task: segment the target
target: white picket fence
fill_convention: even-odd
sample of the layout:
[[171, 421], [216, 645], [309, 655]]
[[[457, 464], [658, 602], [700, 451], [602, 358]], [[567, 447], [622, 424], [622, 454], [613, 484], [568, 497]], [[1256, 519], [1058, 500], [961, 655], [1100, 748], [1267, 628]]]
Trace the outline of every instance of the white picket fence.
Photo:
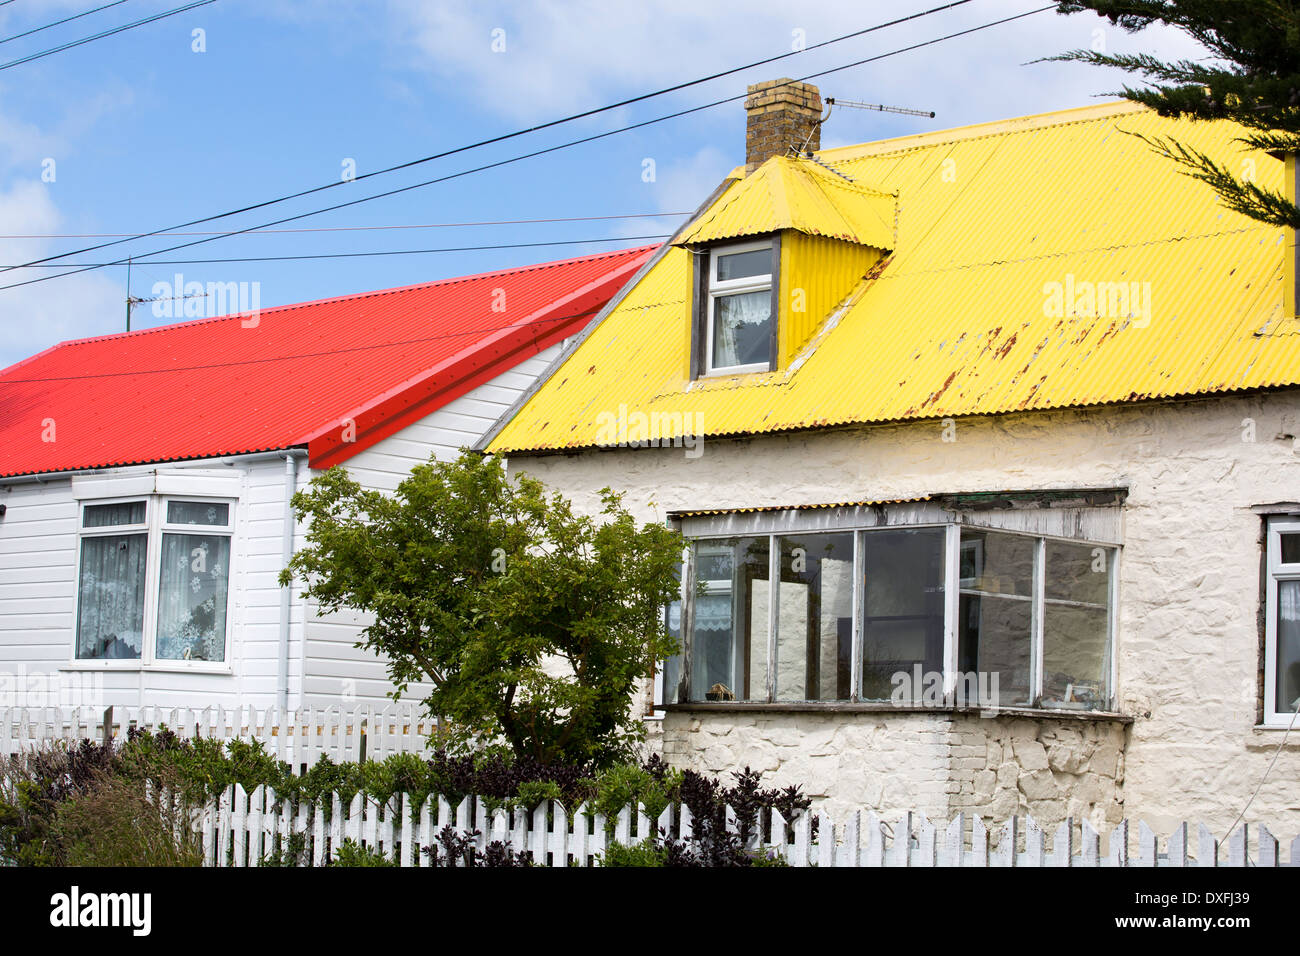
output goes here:
[[113, 707], [108, 712], [79, 708], [0, 708], [0, 757], [35, 748], [53, 740], [102, 742], [106, 732], [114, 739], [124, 740], [130, 727], [156, 731], [165, 727], [184, 737], [198, 736], [221, 739], [260, 740], [271, 754], [299, 771], [326, 755], [336, 762], [360, 760], [364, 751], [365, 759], [382, 759], [394, 753], [424, 753], [437, 722], [423, 715], [423, 707], [415, 702], [381, 707], [361, 706], [345, 711], [340, 707], [292, 710], [283, 722], [276, 708], [209, 708]]
[[[258, 866], [265, 856], [286, 847], [292, 834], [303, 834], [305, 858], [318, 867], [332, 860], [345, 839], [380, 853], [404, 867], [430, 866], [427, 848], [445, 826], [471, 837], [477, 855], [495, 841], [519, 853], [528, 852], [535, 866], [597, 866], [611, 839], [630, 846], [659, 830], [674, 835], [693, 833], [689, 809], [670, 806], [653, 821], [642, 808], [624, 808], [612, 821], [582, 805], [570, 816], [558, 802], [546, 801], [532, 811], [489, 811], [484, 799], [468, 797], [455, 806], [436, 796], [415, 807], [400, 794], [383, 804], [363, 795], [296, 806], [262, 787], [248, 793], [236, 785], [204, 808], [199, 823], [208, 866]], [[1284, 863], [1277, 838], [1264, 827], [1240, 827], [1222, 842], [1204, 824], [1194, 829], [1185, 823], [1163, 840], [1143, 822], [1132, 833], [1127, 820], [1113, 828], [1103, 853], [1101, 835], [1087, 822], [1063, 821], [1050, 836], [1030, 818], [1012, 818], [992, 832], [981, 818], [961, 816], [939, 825], [914, 812], [888, 823], [872, 811], [848, 813], [840, 824], [826, 810], [813, 810], [786, 822], [776, 810], [751, 834], [750, 851], [779, 855], [795, 867], [1227, 867], [1300, 865], [1300, 836], [1290, 842]], [[728, 824], [735, 833], [735, 813], [728, 811]]]

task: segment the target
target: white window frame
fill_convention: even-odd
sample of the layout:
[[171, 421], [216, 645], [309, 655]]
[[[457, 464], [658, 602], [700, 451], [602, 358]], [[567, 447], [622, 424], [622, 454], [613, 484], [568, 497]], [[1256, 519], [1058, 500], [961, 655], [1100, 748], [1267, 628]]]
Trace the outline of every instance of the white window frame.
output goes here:
[[[114, 671], [156, 670], [226, 674], [233, 673], [232, 652], [234, 585], [236, 578], [236, 512], [239, 499], [204, 495], [178, 494], [136, 494], [117, 497], [83, 498], [78, 501], [78, 518], [73, 626], [69, 665], [73, 669], [100, 669]], [[230, 541], [230, 557], [227, 569], [227, 603], [223, 644], [225, 650], [222, 661], [177, 660], [157, 657], [157, 624], [161, 582], [162, 537], [170, 533], [201, 533], [228, 537]], [[141, 657], [133, 659], [107, 659], [78, 657], [82, 588], [81, 583], [83, 542], [87, 538], [142, 532], [146, 534], [144, 606]], [[145, 523], [138, 525], [84, 528], [86, 509], [91, 506], [144, 502], [146, 507]], [[225, 525], [193, 525], [171, 524], [165, 520], [169, 501], [229, 505]]]
[[[766, 250], [770, 253], [773, 248], [773, 239], [760, 241], [713, 247], [709, 250], [707, 312], [704, 341], [701, 345], [703, 375], [728, 375], [770, 370], [770, 361], [736, 366], [714, 366], [714, 345], [715, 304], [718, 297], [763, 291], [771, 292], [776, 279], [774, 273], [721, 281], [717, 279], [717, 269], [719, 257], [754, 251]], [[777, 317], [773, 312], [768, 319], [775, 324]]]
[[[959, 603], [961, 594], [983, 593], [964, 585], [960, 575], [961, 530], [1026, 537], [1035, 543], [1032, 595], [1015, 597], [1031, 604], [1033, 610], [1030, 636], [1030, 703], [1000, 706], [998, 710], [1032, 710], [1047, 714], [1112, 715], [1117, 698], [1116, 643], [1118, 636], [1118, 583], [1122, 546], [1117, 543], [946, 522], [923, 522], [852, 528], [829, 527], [815, 531], [804, 530], [704, 533], [689, 537], [683, 580], [696, 580], [696, 549], [700, 546], [748, 538], [768, 538], [769, 556], [777, 553], [778, 539], [786, 536], [854, 531], [853, 645], [851, 650], [850, 699], [820, 702], [828, 704], [858, 704], [889, 706], [880, 702], [860, 700], [862, 656], [863, 603], [861, 574], [866, 537], [874, 531], [945, 529], [942, 560], [944, 569], [944, 687], [946, 707], [956, 704], [955, 686], [958, 679]], [[1046, 545], [1049, 540], [1103, 549], [1110, 555], [1109, 568], [1107, 644], [1101, 670], [1104, 683], [1104, 704], [1100, 708], [1081, 710], [1043, 703], [1043, 627], [1046, 587]], [[762, 704], [777, 710], [800, 702], [774, 700], [769, 672], [767, 700], [751, 699], [747, 704]], [[693, 608], [688, 617], [686, 602], [695, 598], [684, 586], [682, 620], [694, 619]], [[683, 654], [690, 654], [693, 635], [682, 625]], [[778, 615], [770, 614], [769, 642], [777, 641]], [[733, 682], [741, 663], [733, 645]], [[708, 706], [714, 702], [688, 700], [686, 706]], [[1300, 579], [1300, 565], [1292, 565], [1294, 576]], [[767, 664], [770, 673], [773, 659], [769, 649]], [[1051, 604], [1075, 603], [1052, 598]], [[1300, 531], [1300, 521], [1295, 521], [1294, 530]]]
[[1278, 583], [1285, 580], [1300, 580], [1300, 563], [1284, 564], [1281, 559], [1281, 536], [1285, 533], [1300, 533], [1300, 518], [1268, 518], [1266, 536], [1264, 686], [1264, 725], [1271, 727], [1287, 727], [1293, 722], [1294, 710], [1279, 708], [1276, 696], [1277, 658], [1278, 650], [1277, 617], [1279, 609]]

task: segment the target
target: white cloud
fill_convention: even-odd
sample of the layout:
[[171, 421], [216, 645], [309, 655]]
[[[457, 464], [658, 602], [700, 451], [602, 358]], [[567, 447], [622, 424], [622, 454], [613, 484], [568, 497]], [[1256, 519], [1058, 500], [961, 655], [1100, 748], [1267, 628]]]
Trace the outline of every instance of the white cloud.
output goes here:
[[[123, 328], [125, 290], [121, 284], [102, 272], [92, 271], [61, 279], [0, 291], [0, 318], [5, 332], [0, 347], [0, 368], [6, 367], [61, 340], [119, 331]], [[0, 193], [0, 219], [6, 235], [57, 234], [64, 224], [44, 182], [27, 179], [14, 181]], [[9, 264], [34, 260], [55, 251], [52, 241], [41, 239], [0, 239], [0, 263]], [[52, 270], [31, 268], [0, 273], [0, 286], [47, 273]]]
[[[479, 107], [516, 120], [542, 120], [791, 50], [795, 30], [801, 30], [808, 45], [938, 4], [931, 0], [915, 0], [905, 8], [840, 0], [797, 6], [787, 0], [658, 1], [652, 4], [623, 4], [592, 0], [522, 4], [391, 0], [393, 38], [410, 49], [411, 67], [435, 79], [440, 95], [465, 96]], [[1093, 45], [1099, 34], [1109, 51], [1145, 49], [1162, 56], [1201, 56], [1200, 47], [1178, 32], [1154, 28], [1132, 36], [1089, 13], [1065, 17], [1049, 12], [817, 79], [827, 94], [936, 110], [935, 128], [1084, 104], [1095, 94], [1121, 86], [1121, 78], [1079, 64], [1024, 64], [1039, 57]], [[743, 92], [745, 84], [784, 75], [798, 76], [883, 53], [1033, 9], [1021, 0], [969, 4], [761, 67], [683, 93], [692, 102]], [[493, 52], [494, 30], [505, 47]]]

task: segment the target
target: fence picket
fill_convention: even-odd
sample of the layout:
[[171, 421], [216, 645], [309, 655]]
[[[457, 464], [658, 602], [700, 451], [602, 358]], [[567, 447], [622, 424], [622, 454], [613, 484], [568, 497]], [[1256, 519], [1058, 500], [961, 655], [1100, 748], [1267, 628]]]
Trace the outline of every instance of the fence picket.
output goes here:
[[1167, 849], [1168, 865], [1176, 867], [1184, 867], [1188, 865], [1187, 846], [1188, 826], [1185, 822], [1178, 825], [1170, 837]]
[[922, 867], [934, 867], [936, 863], [936, 828], [924, 814], [920, 814], [917, 826], [917, 848], [911, 865]]
[[861, 867], [861, 841], [860, 837], [861, 815], [860, 811], [854, 811], [849, 816], [844, 828], [844, 842], [836, 864], [842, 867]]
[[986, 868], [991, 865], [989, 855], [989, 837], [987, 829], [981, 817], [977, 815], [972, 819], [971, 856], [971, 866], [979, 868]]
[[1041, 867], [1045, 865], [1044, 832], [1032, 817], [1026, 815], [1026, 849], [1024, 857], [1024, 865], [1034, 867]]
[[413, 833], [415, 822], [413, 815], [416, 808], [412, 806], [409, 795], [404, 794], [393, 797], [401, 802], [399, 813], [401, 822], [400, 831], [400, 850], [399, 865], [403, 867], [409, 867], [414, 865], [411, 859]]
[[1105, 865], [1112, 867], [1129, 867], [1129, 825], [1127, 820], [1122, 820], [1112, 831]]
[[826, 810], [818, 814], [819, 826], [817, 845], [817, 866], [821, 868], [831, 868], [834, 864], [835, 838], [835, 828], [831, 814]]
[[1272, 868], [1279, 866], [1278, 855], [1278, 841], [1263, 824], [1258, 827], [1258, 866], [1262, 868]]
[[587, 805], [584, 800], [574, 810], [571, 823], [572, 829], [571, 851], [576, 866], [585, 867], [591, 865], [589, 848], [588, 827], [591, 822]]
[[242, 785], [237, 783], [233, 785], [232, 802], [232, 819], [231, 823], [233, 834], [233, 865], [237, 867], [247, 866], [246, 839], [248, 830], [247, 823], [247, 795]]
[[1206, 825], [1202, 823], [1198, 828], [1198, 844], [1197, 867], [1212, 867], [1217, 865], [1218, 842]]
[[953, 867], [963, 866], [964, 815], [959, 812], [955, 818], [950, 822], [944, 833], [938, 860], [938, 866]]
[[1247, 866], [1248, 825], [1243, 823], [1238, 829], [1229, 835], [1228, 866], [1233, 867], [1242, 867]]

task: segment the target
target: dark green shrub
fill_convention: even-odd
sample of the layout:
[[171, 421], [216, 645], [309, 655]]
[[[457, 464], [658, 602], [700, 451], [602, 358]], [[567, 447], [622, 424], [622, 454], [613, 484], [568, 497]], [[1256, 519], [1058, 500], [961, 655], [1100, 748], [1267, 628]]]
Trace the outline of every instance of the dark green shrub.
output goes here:
[[665, 867], [667, 852], [661, 843], [653, 837], [629, 846], [614, 841], [610, 842], [606, 851], [599, 859], [599, 866], [604, 867]]
[[334, 856], [328, 865], [339, 867], [395, 867], [399, 864], [390, 857], [371, 847], [359, 844], [350, 839], [345, 839], [342, 843], [334, 852]]

